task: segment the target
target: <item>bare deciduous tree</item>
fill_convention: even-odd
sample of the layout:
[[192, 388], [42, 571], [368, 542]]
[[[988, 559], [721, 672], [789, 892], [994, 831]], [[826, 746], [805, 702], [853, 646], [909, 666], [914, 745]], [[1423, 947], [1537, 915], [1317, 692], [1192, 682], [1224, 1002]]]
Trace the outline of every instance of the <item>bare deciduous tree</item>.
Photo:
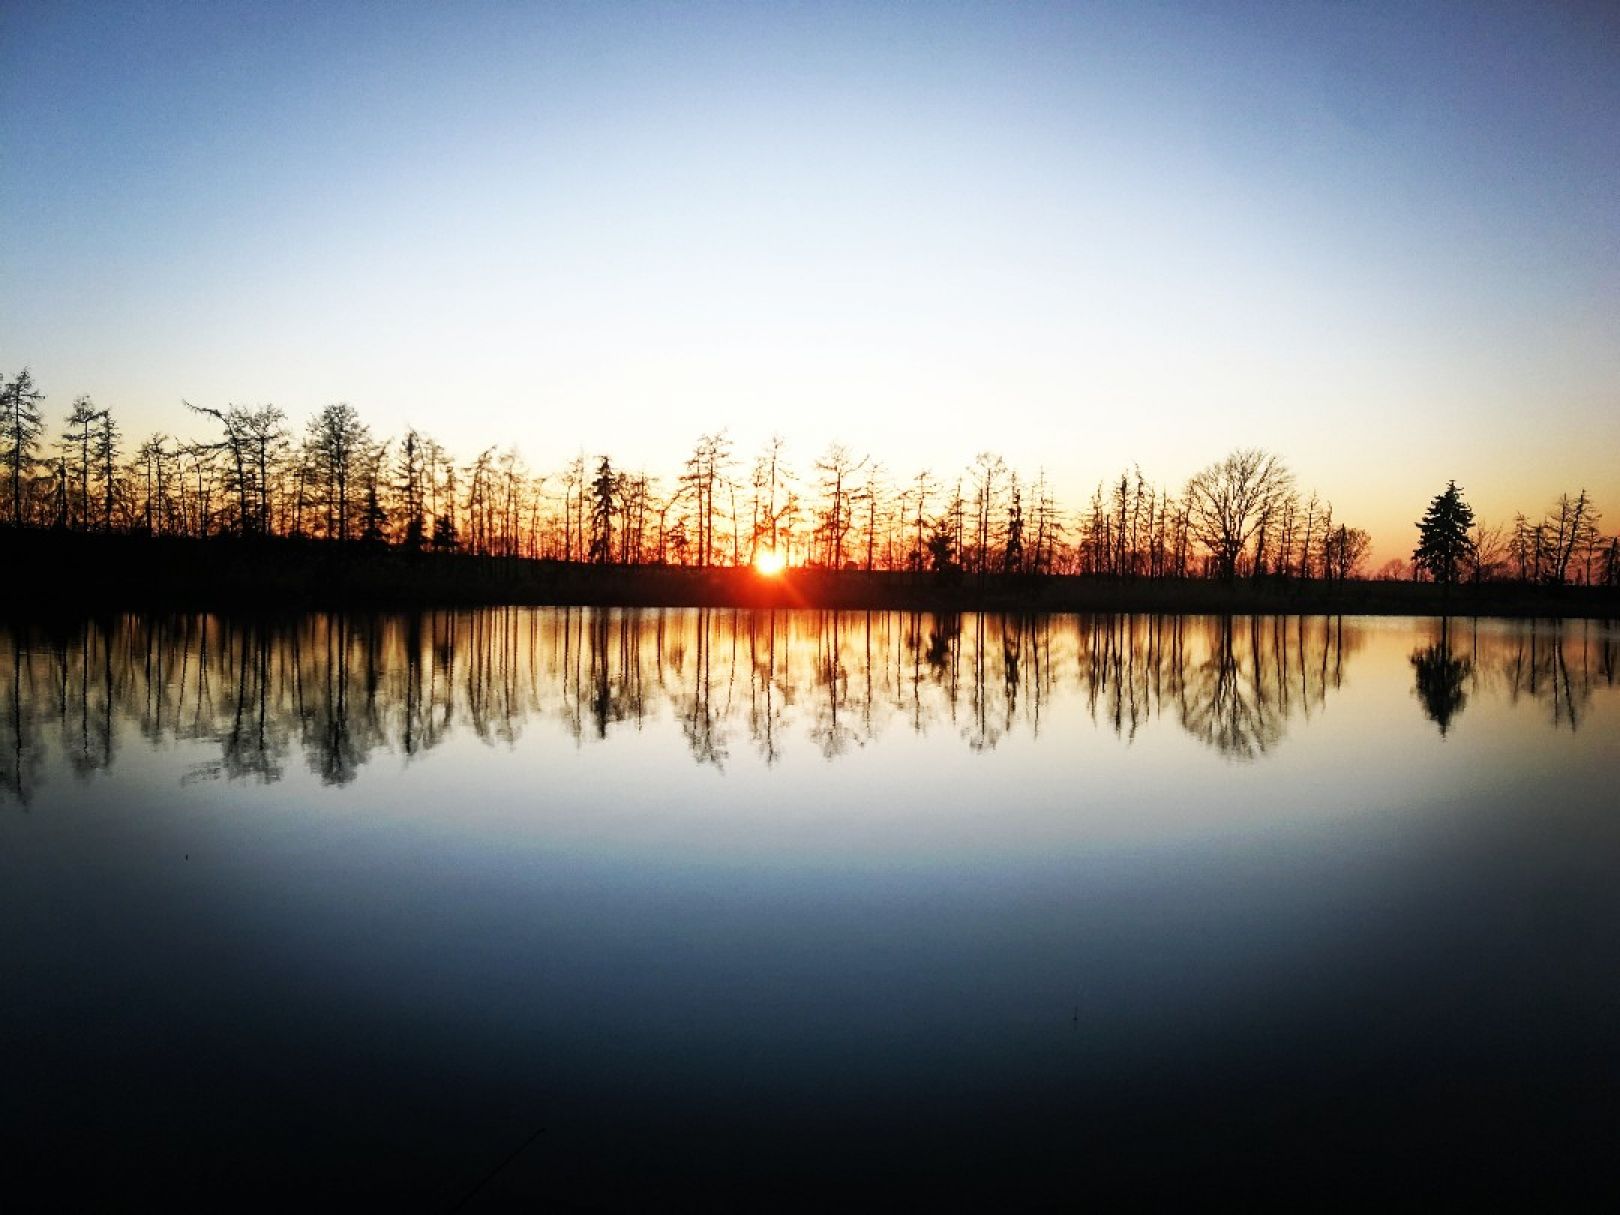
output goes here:
[[1272, 517], [1285, 497], [1292, 492], [1293, 477], [1278, 457], [1259, 449], [1241, 449], [1194, 475], [1189, 481], [1185, 494], [1189, 508], [1189, 527], [1193, 537], [1208, 549], [1222, 578], [1235, 578], [1240, 558], [1264, 521]]
[[851, 526], [851, 477], [867, 465], [867, 458], [856, 459], [843, 444], [833, 443], [814, 466], [821, 475], [821, 486], [824, 502], [819, 530], [822, 537], [825, 563], [831, 568], [843, 568], [845, 552], [845, 541]]

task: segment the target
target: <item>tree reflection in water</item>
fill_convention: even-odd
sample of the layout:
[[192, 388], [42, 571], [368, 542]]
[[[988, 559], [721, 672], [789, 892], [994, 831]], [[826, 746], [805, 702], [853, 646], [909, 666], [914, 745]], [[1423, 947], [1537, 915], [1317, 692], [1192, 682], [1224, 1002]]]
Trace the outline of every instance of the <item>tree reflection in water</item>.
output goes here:
[[1446, 736], [1453, 720], [1462, 710], [1467, 700], [1466, 684], [1473, 670], [1472, 658], [1453, 654], [1450, 641], [1449, 620], [1442, 620], [1440, 639], [1413, 652], [1410, 659], [1415, 672], [1415, 691], [1427, 715], [1438, 727], [1442, 737]]
[[1482, 632], [1478, 620], [1461, 623], [1446, 619], [1437, 621], [1438, 635], [1410, 655], [1415, 675], [1414, 692], [1428, 717], [1446, 734], [1474, 695], [1487, 691], [1516, 705], [1527, 700], [1541, 707], [1551, 728], [1579, 729], [1595, 688], [1620, 686], [1620, 644], [1611, 632], [1589, 621], [1531, 621], [1508, 632]]
[[[1041, 735], [1060, 696], [1126, 742], [1161, 717], [1236, 762], [1255, 760], [1280, 745], [1293, 718], [1314, 714], [1337, 687], [1364, 634], [1340, 619], [1316, 617], [1034, 616], [810, 611], [506, 609], [391, 615], [312, 614], [283, 620], [229, 620], [211, 615], [129, 616], [0, 630], [0, 789], [26, 805], [51, 754], [86, 778], [113, 763], [119, 739], [134, 729], [151, 745], [208, 740], [218, 751], [187, 778], [277, 781], [299, 759], [325, 784], [349, 783], [379, 749], [417, 758], [464, 731], [491, 745], [515, 746], [529, 727], [559, 725], [580, 747], [625, 731], [677, 725], [695, 761], [724, 768], [743, 739], [770, 766], [806, 742], [831, 761], [890, 731], [951, 731], [974, 751], [992, 750], [1011, 734]], [[1439, 641], [1411, 654], [1418, 698], [1444, 733], [1479, 687], [1545, 705], [1554, 726], [1578, 727], [1593, 688], [1617, 683], [1616, 641], [1605, 631], [1574, 624], [1458, 634], [1442, 625]]]

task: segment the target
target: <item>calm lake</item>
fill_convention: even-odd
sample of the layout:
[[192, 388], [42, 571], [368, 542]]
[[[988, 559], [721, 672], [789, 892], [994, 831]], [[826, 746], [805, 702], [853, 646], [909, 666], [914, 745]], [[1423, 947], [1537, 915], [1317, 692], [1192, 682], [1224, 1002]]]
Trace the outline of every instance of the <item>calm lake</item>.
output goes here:
[[1351, 618], [990, 617], [858, 612], [509, 610], [234, 621], [196, 614], [0, 628], [0, 1085], [11, 1185], [40, 1182], [61, 1206], [388, 1196], [404, 1208], [751, 1209], [918, 1196], [937, 1208], [1079, 1204], [1100, 1191], [1427, 1198], [1470, 1193], [1612, 1197], [1620, 1113], [1620, 629], [1605, 624]]

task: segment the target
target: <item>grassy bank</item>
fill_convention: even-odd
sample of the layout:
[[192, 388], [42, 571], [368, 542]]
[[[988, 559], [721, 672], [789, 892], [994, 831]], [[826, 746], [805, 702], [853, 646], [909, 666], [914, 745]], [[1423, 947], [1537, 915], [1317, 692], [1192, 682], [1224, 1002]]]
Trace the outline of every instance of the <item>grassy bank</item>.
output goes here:
[[411, 554], [398, 549], [294, 540], [186, 539], [25, 531], [0, 533], [1, 609], [13, 615], [117, 609], [303, 609], [339, 607], [392, 608], [493, 604], [1032, 611], [1106, 611], [1166, 613], [1309, 613], [1587, 617], [1620, 619], [1620, 591], [1615, 588], [1547, 587], [1505, 583], [1447, 588], [1413, 582], [1161, 579], [1003, 576], [941, 578], [932, 574], [795, 569], [767, 578], [751, 569], [605, 566], [451, 554]]

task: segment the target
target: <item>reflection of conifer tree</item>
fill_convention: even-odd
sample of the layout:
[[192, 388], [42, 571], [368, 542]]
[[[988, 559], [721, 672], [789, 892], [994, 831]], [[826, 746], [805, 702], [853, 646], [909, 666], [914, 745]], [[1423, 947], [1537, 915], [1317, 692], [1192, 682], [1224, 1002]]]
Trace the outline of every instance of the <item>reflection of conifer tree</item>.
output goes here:
[[641, 636], [645, 619], [641, 613], [622, 613], [619, 619], [621, 659], [620, 667], [626, 695], [626, 716], [640, 728], [645, 724], [646, 712]]
[[935, 684], [945, 690], [950, 720], [954, 725], [957, 715], [960, 680], [960, 641], [962, 629], [961, 617], [956, 614], [942, 614], [932, 617], [926, 656], [931, 676]]
[[955, 645], [960, 635], [960, 621], [958, 617], [947, 616], [936, 619], [930, 632], [926, 655], [928, 663], [938, 676], [943, 674], [949, 666], [953, 665]]
[[1021, 622], [1015, 618], [1010, 628], [1005, 618], [1002, 623], [1002, 658], [1004, 698], [1007, 709], [1007, 723], [1009, 728], [1016, 713], [1024, 640]]
[[605, 612], [599, 609], [592, 612], [590, 626], [591, 714], [598, 739], [606, 739], [609, 723], [618, 720], [610, 684], [609, 643], [609, 621]]
[[1415, 671], [1415, 691], [1428, 717], [1438, 725], [1442, 738], [1448, 733], [1451, 723], [1466, 705], [1467, 695], [1464, 686], [1473, 672], [1472, 659], [1456, 657], [1452, 653], [1449, 634], [1449, 621], [1443, 619], [1440, 640], [1413, 652], [1410, 659]]

